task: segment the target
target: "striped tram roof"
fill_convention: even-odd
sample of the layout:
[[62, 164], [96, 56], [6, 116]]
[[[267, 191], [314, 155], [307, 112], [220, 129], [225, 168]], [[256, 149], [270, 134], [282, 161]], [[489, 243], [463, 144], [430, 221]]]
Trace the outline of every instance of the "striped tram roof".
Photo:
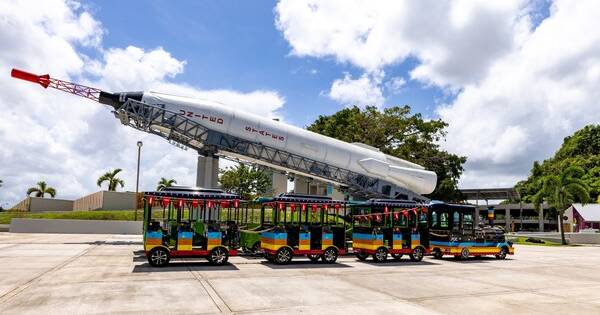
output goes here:
[[240, 196], [233, 194], [222, 192], [212, 192], [214, 191], [206, 192], [198, 192], [168, 191], [151, 191], [149, 192], [143, 192], [144, 195], [148, 196], [173, 198], [186, 199], [212, 200], [231, 200], [240, 199]]

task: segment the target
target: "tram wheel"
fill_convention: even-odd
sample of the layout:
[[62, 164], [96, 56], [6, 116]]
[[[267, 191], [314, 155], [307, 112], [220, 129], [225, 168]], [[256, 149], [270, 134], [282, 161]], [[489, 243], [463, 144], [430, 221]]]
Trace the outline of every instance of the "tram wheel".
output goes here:
[[500, 253], [495, 256], [498, 259], [505, 259], [508, 253], [508, 251], [506, 247], [502, 247], [500, 251]]
[[379, 263], [387, 261], [388, 251], [385, 247], [379, 247], [373, 255], [373, 257], [374, 261]]
[[330, 264], [335, 263], [338, 257], [339, 256], [338, 251], [335, 247], [328, 247], [323, 253], [321, 256], [322, 262]]
[[277, 251], [275, 255], [275, 262], [278, 264], [285, 264], [289, 263], [292, 259], [292, 254], [291, 250], [287, 247], [283, 247], [278, 250]]
[[469, 249], [465, 247], [466, 248], [462, 248], [460, 256], [461, 259], [468, 259], [470, 254], [469, 251]]
[[410, 260], [413, 261], [417, 261], [417, 262], [422, 260], [424, 255], [424, 251], [422, 247], [418, 246], [414, 248], [411, 254], [409, 254]]
[[170, 256], [168, 250], [162, 247], [154, 247], [149, 253], [148, 257], [148, 261], [151, 266], [158, 267], [162, 267], [166, 266], [169, 262], [170, 260]]
[[222, 247], [214, 247], [210, 252], [208, 258], [209, 262], [214, 265], [223, 265], [227, 263], [229, 254], [227, 250]]
[[317, 262], [321, 257], [321, 255], [315, 254], [307, 254], [307, 257], [313, 262]]
[[356, 257], [361, 261], [365, 261], [368, 257], [368, 254], [360, 252], [356, 252], [358, 253], [355, 253]]
[[403, 257], [403, 254], [391, 254], [391, 255], [394, 259], [398, 261], [402, 259], [401, 258]]
[[432, 253], [434, 258], [437, 259], [442, 259], [443, 255], [442, 251], [438, 248], [435, 248]]

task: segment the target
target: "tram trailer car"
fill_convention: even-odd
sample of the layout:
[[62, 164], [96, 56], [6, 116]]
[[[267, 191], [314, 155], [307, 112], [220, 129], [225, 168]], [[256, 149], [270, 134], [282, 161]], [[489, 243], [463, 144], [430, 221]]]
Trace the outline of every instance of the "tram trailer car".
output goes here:
[[365, 202], [351, 205], [353, 219], [352, 247], [355, 254], [359, 260], [366, 260], [368, 256], [372, 256], [375, 262], [382, 262], [386, 261], [389, 253], [394, 259], [399, 260], [404, 255], [408, 255], [412, 261], [421, 261], [424, 255], [429, 254], [429, 237], [427, 219], [427, 206], [413, 201], [389, 199], [371, 199]]
[[460, 205], [441, 203], [432, 203], [430, 206], [429, 216], [430, 228], [430, 241], [431, 251], [434, 258], [440, 259], [445, 255], [453, 255], [455, 258], [466, 259], [471, 256], [479, 256], [492, 255], [499, 259], [505, 259], [507, 255], [514, 255], [514, 249], [511, 242], [506, 240], [504, 232], [501, 228], [489, 226], [474, 226], [474, 219], [477, 214], [476, 207], [469, 205]]
[[[187, 190], [177, 189], [144, 193], [144, 251], [150, 265], [157, 267], [164, 267], [174, 258], [205, 258], [214, 265], [223, 265], [227, 263], [229, 256], [237, 255], [237, 249], [239, 245], [239, 232], [237, 224], [229, 217], [232, 212], [238, 211], [240, 202], [239, 196], [222, 192], [218, 190], [207, 190], [191, 188]], [[223, 212], [227, 213], [228, 218], [222, 220]], [[159, 206], [162, 210], [153, 210], [153, 206]], [[162, 216], [158, 217], [162, 212]]]
[[293, 256], [299, 256], [306, 255], [313, 263], [320, 259], [325, 263], [335, 263], [339, 255], [346, 254], [346, 232], [347, 222], [345, 202], [333, 200], [328, 197], [288, 194], [283, 194], [279, 196], [264, 201], [261, 213], [263, 223], [267, 217], [271, 219], [273, 228], [260, 232], [260, 246], [267, 260], [279, 264], [286, 264], [290, 262]]

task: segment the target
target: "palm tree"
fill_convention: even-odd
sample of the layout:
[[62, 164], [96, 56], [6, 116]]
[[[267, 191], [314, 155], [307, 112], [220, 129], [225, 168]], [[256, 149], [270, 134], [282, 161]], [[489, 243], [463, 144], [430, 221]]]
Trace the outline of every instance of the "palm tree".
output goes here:
[[171, 187], [174, 185], [172, 184], [177, 184], [177, 182], [175, 179], [171, 179], [167, 180], [166, 178], [162, 177], [161, 177], [160, 181], [159, 181], [156, 189], [158, 190], [162, 190], [166, 188]]
[[545, 201], [558, 212], [562, 244], [567, 245], [564, 235], [563, 220], [564, 213], [571, 204], [577, 201], [588, 202], [589, 198], [589, 189], [587, 185], [580, 177], [584, 175], [585, 171], [580, 166], [571, 166], [564, 169], [559, 175], [549, 175], [544, 177], [542, 187], [534, 196], [533, 201], [536, 209], [539, 210], [541, 204]]
[[35, 193], [35, 197], [39, 197], [44, 198], [45, 194], [49, 194], [52, 198], [54, 198], [56, 194], [56, 190], [54, 188], [50, 187], [49, 187], [45, 181], [41, 181], [39, 182], [38, 182], [36, 187], [32, 187], [27, 190], [27, 194], [28, 196], [32, 194], [33, 193]]
[[105, 174], [98, 178], [97, 183], [98, 186], [101, 187], [102, 183], [106, 181], [108, 182], [108, 190], [111, 191], [116, 191], [117, 185], [118, 183], [123, 189], [124, 185], [124, 181], [116, 176], [118, 173], [122, 171], [122, 169], [118, 168], [111, 171], [109, 171], [105, 173]]

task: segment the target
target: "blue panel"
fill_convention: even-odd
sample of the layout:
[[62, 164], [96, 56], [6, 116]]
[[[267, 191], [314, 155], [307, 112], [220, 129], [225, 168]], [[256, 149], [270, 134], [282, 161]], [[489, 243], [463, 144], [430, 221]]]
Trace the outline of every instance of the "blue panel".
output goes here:
[[322, 235], [322, 239], [332, 240], [333, 238], [333, 234], [329, 233], [326, 233]]
[[154, 231], [152, 232], [146, 232], [146, 238], [155, 238], [162, 239], [162, 232], [160, 231]]
[[[191, 232], [179, 232], [178, 234], [178, 238], [181, 239], [192, 239], [193, 237], [193, 233]], [[221, 234], [218, 232], [217, 232], [217, 233]]]
[[353, 239], [362, 240], [372, 240], [372, 234], [365, 234], [359, 233], [355, 233], [351, 236], [353, 236]]
[[220, 232], [208, 232], [207, 234], [207, 238], [212, 239], [221, 239], [222, 237], [222, 233]]
[[302, 240], [309, 240], [310, 238], [310, 233], [300, 233], [299, 235], [299, 239]]
[[262, 234], [261, 232], [261, 237], [272, 239], [283, 239], [283, 240], [287, 239], [287, 233], [283, 232], [276, 232], [278, 233], [272, 232], [263, 232]]

